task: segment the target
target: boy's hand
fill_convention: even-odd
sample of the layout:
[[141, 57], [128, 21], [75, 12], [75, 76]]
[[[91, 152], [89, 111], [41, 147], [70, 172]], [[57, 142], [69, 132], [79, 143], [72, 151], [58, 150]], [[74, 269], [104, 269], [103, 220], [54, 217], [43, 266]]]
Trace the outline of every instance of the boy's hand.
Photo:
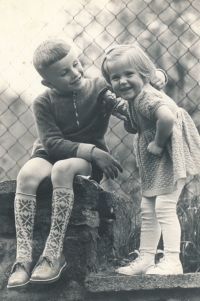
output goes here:
[[158, 70], [156, 70], [155, 76], [151, 81], [151, 85], [155, 88], [159, 90], [160, 90], [164, 87], [166, 83], [166, 79], [164, 73], [162, 71]]
[[113, 179], [118, 177], [118, 169], [122, 174], [123, 170], [120, 164], [110, 155], [106, 152], [101, 150], [96, 147], [94, 147], [91, 154], [92, 158], [92, 161], [102, 170], [108, 180], [109, 178]]
[[116, 96], [115, 94], [108, 90], [104, 93], [103, 97], [103, 101], [108, 104], [113, 105], [115, 105], [117, 101]]
[[[103, 101], [108, 104], [113, 105], [117, 104], [117, 98], [115, 94], [108, 90], [107, 90], [104, 95], [103, 97]], [[127, 117], [124, 115], [123, 115], [120, 113], [114, 110], [113, 109], [112, 115], [118, 117], [116, 118], [120, 119], [124, 121], [127, 121]]]
[[160, 147], [154, 142], [156, 141], [151, 141], [153, 142], [150, 142], [147, 148], [148, 151], [153, 154], [157, 156], [160, 156], [163, 150], [164, 149]]

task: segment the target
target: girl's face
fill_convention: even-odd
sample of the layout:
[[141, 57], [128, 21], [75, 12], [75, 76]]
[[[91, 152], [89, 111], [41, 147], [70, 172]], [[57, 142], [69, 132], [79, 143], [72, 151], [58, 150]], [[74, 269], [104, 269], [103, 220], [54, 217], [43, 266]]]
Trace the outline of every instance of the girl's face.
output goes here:
[[144, 86], [144, 82], [142, 76], [138, 73], [136, 71], [129, 61], [126, 57], [126, 55], [123, 55], [120, 59], [112, 62], [108, 62], [108, 67], [111, 84], [116, 95], [119, 97], [119, 96], [128, 101], [132, 101], [139, 93], [143, 87]]

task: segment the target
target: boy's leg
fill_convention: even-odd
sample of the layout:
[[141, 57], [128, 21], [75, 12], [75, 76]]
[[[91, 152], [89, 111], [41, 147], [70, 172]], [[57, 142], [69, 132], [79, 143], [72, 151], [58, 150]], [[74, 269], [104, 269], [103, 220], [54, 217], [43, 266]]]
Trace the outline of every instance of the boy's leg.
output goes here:
[[[70, 159], [64, 160], [56, 162], [54, 166], [53, 166], [51, 178], [52, 178], [53, 190], [52, 210], [51, 225], [50, 232], [45, 245], [45, 248], [41, 257], [35, 268], [33, 273], [31, 277], [31, 282], [46, 283], [56, 281], [59, 277], [66, 264], [64, 257], [62, 253], [63, 247], [63, 243], [65, 234], [69, 220], [73, 206], [74, 199], [73, 186], [74, 175], [82, 175], [87, 176], [91, 175], [92, 169], [91, 164], [83, 159], [77, 158], [72, 158]], [[54, 269], [51, 268], [53, 263]]]
[[137, 259], [130, 263], [130, 265], [126, 267], [122, 267], [117, 270], [117, 272], [123, 274], [128, 275], [145, 274], [148, 268], [154, 265], [155, 255], [157, 247], [161, 234], [161, 229], [159, 224], [157, 218], [155, 211], [155, 198], [150, 198], [142, 197], [141, 208], [141, 216], [142, 222], [141, 226], [140, 245], [140, 251], [139, 255]]
[[15, 216], [15, 220], [16, 234], [17, 244], [16, 261], [12, 269], [11, 275], [8, 284], [8, 288], [16, 287], [20, 287], [24, 285], [29, 281], [29, 277], [32, 260], [32, 241], [34, 222], [35, 213], [36, 207], [36, 192], [39, 185], [41, 181], [51, 173], [52, 165], [44, 159], [39, 158], [35, 158], [28, 161], [23, 167], [20, 171], [17, 178], [17, 183], [16, 194], [14, 204]]
[[156, 199], [156, 212], [158, 220], [162, 230], [163, 241], [164, 245], [165, 256], [157, 266], [153, 269], [147, 272], [150, 274], [179, 274], [183, 273], [182, 266], [179, 257], [180, 252], [180, 248], [181, 230], [179, 220], [177, 214], [177, 203], [180, 195], [185, 183], [185, 179], [180, 179], [177, 183], [177, 190], [169, 194], [158, 196]]

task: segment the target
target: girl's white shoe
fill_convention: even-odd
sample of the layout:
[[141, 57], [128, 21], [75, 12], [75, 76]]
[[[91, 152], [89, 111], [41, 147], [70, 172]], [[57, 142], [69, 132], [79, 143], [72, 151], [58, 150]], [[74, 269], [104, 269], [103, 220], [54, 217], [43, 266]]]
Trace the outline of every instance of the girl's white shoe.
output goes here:
[[172, 275], [183, 274], [183, 270], [182, 265], [179, 258], [179, 253], [172, 253], [166, 252], [164, 256], [155, 266], [148, 269], [146, 273], [146, 274], [151, 275]]
[[137, 251], [134, 252], [138, 254], [138, 257], [127, 266], [116, 269], [116, 272], [122, 274], [131, 276], [134, 275], [145, 274], [148, 269], [152, 267], [154, 267], [155, 263], [154, 262], [155, 254], [151, 253], [141, 252], [140, 253]]

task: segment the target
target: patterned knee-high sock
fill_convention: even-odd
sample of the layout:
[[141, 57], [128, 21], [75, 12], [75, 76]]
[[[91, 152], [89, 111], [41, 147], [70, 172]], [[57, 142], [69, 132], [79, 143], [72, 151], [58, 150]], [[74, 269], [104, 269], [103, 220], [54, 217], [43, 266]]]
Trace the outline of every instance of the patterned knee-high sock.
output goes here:
[[74, 200], [74, 196], [73, 189], [62, 187], [55, 187], [53, 191], [52, 208], [51, 227], [49, 235], [46, 242], [45, 248], [43, 252], [43, 256], [45, 256], [49, 255], [55, 258], [58, 258], [63, 248], [63, 242], [65, 234], [71, 213], [73, 206]]
[[36, 196], [34, 195], [25, 194], [21, 193], [16, 193], [14, 205], [15, 215], [16, 239], [17, 237], [17, 252], [16, 257], [19, 258], [23, 258], [24, 261], [32, 261], [32, 245], [33, 235], [34, 221], [36, 209]]

